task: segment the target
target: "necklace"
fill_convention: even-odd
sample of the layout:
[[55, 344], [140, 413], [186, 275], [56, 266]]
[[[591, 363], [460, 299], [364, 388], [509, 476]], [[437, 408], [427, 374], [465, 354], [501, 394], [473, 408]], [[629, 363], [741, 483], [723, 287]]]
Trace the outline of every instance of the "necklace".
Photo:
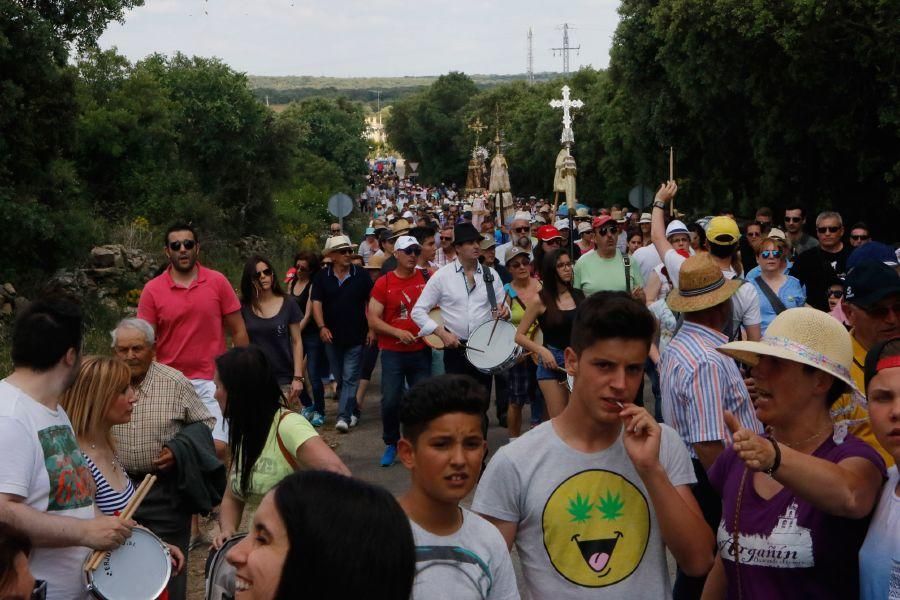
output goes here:
[[[791, 448], [795, 448], [803, 445], [815, 439], [831, 428], [833, 428], [833, 424], [830, 424], [825, 427], [821, 429], [809, 437], [797, 442], [788, 442], [776, 439], [780, 443], [785, 445]], [[770, 433], [774, 436], [774, 428], [770, 428]]]
[[[112, 453], [111, 464], [113, 468], [113, 472], [118, 472], [121, 467], [116, 453], [113, 451]], [[90, 446], [92, 450], [96, 450], [96, 444], [92, 443], [91, 442]]]

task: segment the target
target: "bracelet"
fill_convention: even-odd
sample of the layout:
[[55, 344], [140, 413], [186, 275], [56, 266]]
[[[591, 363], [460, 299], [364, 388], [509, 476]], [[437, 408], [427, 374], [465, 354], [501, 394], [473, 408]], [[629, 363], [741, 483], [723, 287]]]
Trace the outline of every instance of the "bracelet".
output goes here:
[[777, 470], [780, 466], [781, 460], [781, 453], [780, 448], [776, 440], [770, 435], [765, 436], [771, 443], [775, 451], [775, 457], [772, 464], [769, 468], [764, 470], [764, 473], [772, 477]]
[[666, 206], [667, 205], [663, 202], [659, 200], [654, 200], [652, 207], [657, 208], [665, 210]]
[[305, 377], [303, 376], [295, 376], [297, 375], [293, 376], [293, 380], [296, 381], [305, 382]]

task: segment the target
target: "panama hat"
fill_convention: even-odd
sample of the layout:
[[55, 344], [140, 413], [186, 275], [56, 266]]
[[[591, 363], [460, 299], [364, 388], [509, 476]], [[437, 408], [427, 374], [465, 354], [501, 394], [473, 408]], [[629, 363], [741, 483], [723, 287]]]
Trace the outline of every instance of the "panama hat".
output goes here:
[[406, 219], [402, 218], [395, 221], [391, 226], [391, 238], [396, 238], [400, 236], [408, 233], [411, 227], [409, 223]]
[[718, 266], [705, 253], [693, 256], [684, 261], [679, 272], [679, 288], [674, 289], [668, 296], [666, 301], [670, 309], [675, 312], [697, 312], [721, 304], [730, 298], [740, 286], [741, 282], [737, 280], [727, 280]]
[[326, 241], [325, 246], [323, 250], [323, 254], [327, 254], [346, 249], [351, 249], [356, 245], [351, 243], [350, 239], [347, 236], [341, 235], [329, 237]]
[[728, 343], [718, 348], [720, 352], [754, 367], [759, 361], [759, 356], [771, 356], [811, 366], [834, 376], [856, 390], [856, 386], [850, 374], [850, 369], [853, 359], [853, 349], [850, 334], [839, 321], [827, 313], [808, 307], [799, 307], [783, 311], [772, 321], [762, 339], [758, 342], [740, 341]]
[[375, 255], [370, 257], [368, 262], [364, 266], [365, 269], [376, 270], [380, 270], [388, 255], [380, 254], [382, 255]]

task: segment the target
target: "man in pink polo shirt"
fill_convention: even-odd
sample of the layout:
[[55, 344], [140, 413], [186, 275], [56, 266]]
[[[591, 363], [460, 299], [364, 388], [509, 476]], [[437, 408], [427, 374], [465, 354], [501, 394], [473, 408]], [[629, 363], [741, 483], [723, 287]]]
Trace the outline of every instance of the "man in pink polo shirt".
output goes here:
[[236, 293], [223, 274], [199, 265], [198, 258], [200, 248], [193, 226], [178, 224], [167, 229], [165, 251], [171, 267], [147, 283], [142, 292], [138, 307], [138, 317], [147, 321], [154, 327], [157, 339], [156, 345], [157, 361], [182, 372], [191, 382], [200, 399], [216, 419], [213, 435], [217, 454], [224, 459], [228, 441], [227, 428], [220, 408], [214, 397], [216, 388], [213, 382], [215, 370], [214, 359], [226, 350], [225, 328], [230, 332], [234, 346], [246, 346], [249, 342]]

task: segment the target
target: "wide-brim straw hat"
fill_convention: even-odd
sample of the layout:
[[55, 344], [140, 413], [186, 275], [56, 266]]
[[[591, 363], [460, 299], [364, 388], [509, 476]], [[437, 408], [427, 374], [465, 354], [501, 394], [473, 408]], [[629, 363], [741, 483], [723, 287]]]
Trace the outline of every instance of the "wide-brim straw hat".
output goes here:
[[323, 252], [323, 254], [327, 254], [345, 249], [351, 249], [355, 246], [346, 235], [338, 235], [327, 238]]
[[705, 252], [691, 257], [684, 261], [678, 275], [679, 287], [673, 290], [668, 296], [666, 301], [670, 309], [675, 312], [695, 312], [707, 309], [722, 303], [729, 299], [738, 289], [741, 282], [737, 280], [729, 280], [725, 278], [721, 270]]
[[852, 337], [840, 322], [827, 313], [808, 307], [799, 307], [784, 311], [773, 319], [761, 341], [739, 341], [728, 343], [718, 348], [720, 352], [751, 366], [756, 366], [760, 356], [770, 356], [811, 366], [834, 376], [856, 390], [856, 386], [850, 374], [853, 357]]

